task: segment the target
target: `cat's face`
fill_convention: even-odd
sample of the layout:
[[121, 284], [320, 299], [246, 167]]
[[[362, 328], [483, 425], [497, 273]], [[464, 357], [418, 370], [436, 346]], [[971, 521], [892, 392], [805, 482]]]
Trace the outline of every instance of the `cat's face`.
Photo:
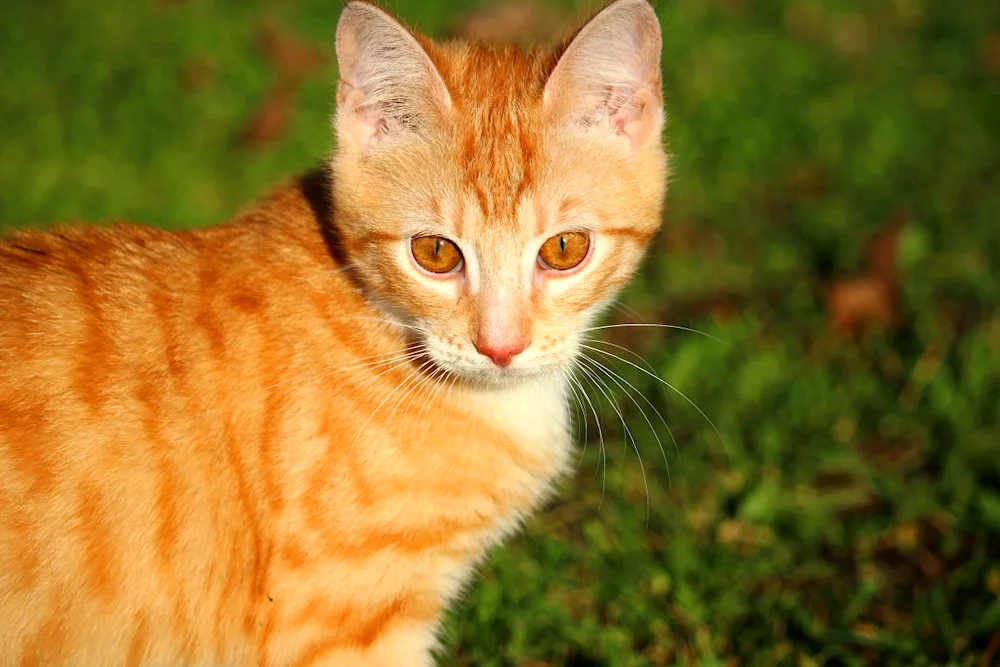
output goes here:
[[496, 384], [567, 368], [597, 316], [636, 269], [647, 244], [659, 226], [666, 179], [666, 159], [660, 143], [661, 121], [658, 24], [645, 0], [617, 0], [594, 19], [557, 55], [469, 45], [441, 46], [417, 40], [386, 15], [369, 5], [349, 5], [337, 34], [342, 77], [337, 118], [339, 145], [335, 165], [335, 205], [346, 236], [345, 247], [375, 302], [412, 330], [435, 365], [461, 377]]

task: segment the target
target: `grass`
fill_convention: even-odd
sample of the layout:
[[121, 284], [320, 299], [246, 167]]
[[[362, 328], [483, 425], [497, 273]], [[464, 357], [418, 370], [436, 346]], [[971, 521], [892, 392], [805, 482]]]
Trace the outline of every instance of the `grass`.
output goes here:
[[[592, 418], [580, 471], [521, 537], [493, 553], [470, 592], [448, 618], [443, 665], [1000, 665], [1000, 165], [1000, 4], [990, 1], [862, 0], [661, 0], [673, 178], [666, 223], [643, 273], [622, 300], [644, 320], [694, 327], [720, 339], [658, 328], [610, 330], [609, 341], [632, 348], [704, 412], [646, 374], [599, 355], [665, 414], [678, 447], [641, 398], [654, 430], [610, 379], [645, 466], [649, 505], [637, 457], [616, 416], [595, 386], [607, 448], [606, 480]], [[54, 0], [45, 3], [10, 0], [0, 12], [0, 229], [55, 220], [123, 217], [171, 227], [219, 222], [278, 180], [314, 164], [328, 152], [334, 77], [329, 67], [311, 73], [293, 98], [294, 116], [282, 137], [258, 150], [245, 149], [239, 134], [276, 75], [254, 37], [264, 19], [330, 54], [338, 4], [332, 0], [179, 2]], [[889, 288], [886, 322], [855, 336], [842, 333], [867, 308], [829, 296], [858, 276]], [[450, 0], [396, 0], [393, 8], [422, 29], [441, 34], [468, 4]], [[865, 256], [889, 221], [905, 222], [880, 270]]]

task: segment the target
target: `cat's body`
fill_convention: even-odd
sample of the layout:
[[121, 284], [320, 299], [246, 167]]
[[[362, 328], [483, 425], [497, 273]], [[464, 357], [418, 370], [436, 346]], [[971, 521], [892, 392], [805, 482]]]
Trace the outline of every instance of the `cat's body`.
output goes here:
[[664, 191], [658, 24], [645, 0], [618, 0], [593, 19], [569, 45], [549, 54], [471, 45], [439, 46], [409, 33], [371, 4], [349, 4], [339, 27], [338, 149], [332, 167], [280, 189], [226, 226], [175, 233], [134, 226], [23, 233], [0, 241], [0, 665], [256, 665], [273, 667], [428, 665], [440, 618], [489, 546], [511, 532], [549, 492], [569, 458], [568, 376], [587, 326], [634, 270], [659, 221]]
[[[562, 379], [544, 376], [528, 387], [477, 391], [406, 379], [415, 369], [393, 361], [407, 346], [398, 328], [387, 325], [333, 261], [314, 211], [297, 184], [279, 192], [229, 226], [178, 234], [137, 227], [15, 237], [0, 247], [0, 444], [1, 551], [7, 566], [0, 570], [0, 654], [3, 664], [48, 664], [65, 658], [82, 665], [125, 664], [306, 665], [310, 656], [344, 664], [377, 642], [383, 651], [356, 664], [411, 664], [419, 646], [430, 647], [438, 615], [484, 549], [526, 514], [564, 463], [568, 442]], [[378, 405], [398, 386], [403, 403]], [[394, 636], [407, 638], [398, 654]], [[356, 371], [379, 359], [369, 374]]]

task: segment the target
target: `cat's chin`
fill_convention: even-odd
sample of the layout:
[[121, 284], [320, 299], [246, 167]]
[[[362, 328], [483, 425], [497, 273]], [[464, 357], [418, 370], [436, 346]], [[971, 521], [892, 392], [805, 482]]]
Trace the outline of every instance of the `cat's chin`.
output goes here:
[[436, 362], [437, 367], [454, 380], [456, 384], [474, 389], [491, 390], [515, 388], [520, 385], [541, 381], [554, 376], [562, 369], [561, 365], [548, 364], [536, 367], [528, 366], [511, 366], [505, 367], [456, 364], [447, 362]]

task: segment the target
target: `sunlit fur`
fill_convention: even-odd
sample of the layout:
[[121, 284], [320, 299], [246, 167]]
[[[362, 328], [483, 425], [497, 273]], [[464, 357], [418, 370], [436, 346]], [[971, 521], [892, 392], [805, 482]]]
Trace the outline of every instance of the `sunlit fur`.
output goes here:
[[[461, 590], [479, 559], [542, 501], [569, 460], [568, 375], [585, 329], [633, 272], [660, 219], [667, 165], [660, 141], [659, 31], [645, 0], [618, 0], [600, 13], [567, 47], [529, 52], [465, 43], [437, 44], [409, 33], [375, 6], [354, 3], [346, 8], [337, 34], [341, 73], [333, 167], [278, 189], [229, 224], [189, 233], [127, 225], [19, 233], [0, 242], [0, 665], [428, 665], [442, 611]], [[535, 258], [544, 240], [567, 229], [591, 232], [593, 250], [580, 266], [563, 274], [542, 270]], [[408, 253], [414, 234], [439, 234], [457, 243], [465, 258], [462, 271], [438, 277], [421, 270]], [[476, 344], [518, 339], [528, 344], [504, 369], [476, 350]], [[594, 53], [621, 53], [613, 63]]]

